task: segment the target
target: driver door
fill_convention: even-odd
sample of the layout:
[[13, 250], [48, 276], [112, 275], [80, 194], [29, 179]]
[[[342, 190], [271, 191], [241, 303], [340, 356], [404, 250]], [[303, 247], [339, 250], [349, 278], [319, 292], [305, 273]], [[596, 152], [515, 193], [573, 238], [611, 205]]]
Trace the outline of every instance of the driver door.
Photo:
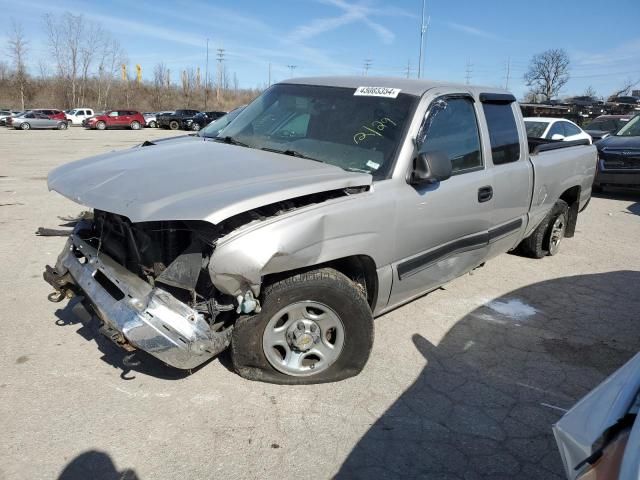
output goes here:
[[396, 255], [397, 260], [392, 267], [394, 275], [389, 307], [397, 305], [436, 288], [479, 265], [485, 258], [488, 252], [488, 232], [491, 227], [493, 202], [491, 170], [486, 168], [483, 152], [483, 144], [478, 123], [478, 103], [468, 94], [456, 93], [439, 97], [431, 103], [417, 139], [417, 150], [421, 152], [439, 152], [447, 155], [452, 163], [452, 176], [444, 181], [418, 186], [403, 183], [397, 198]]

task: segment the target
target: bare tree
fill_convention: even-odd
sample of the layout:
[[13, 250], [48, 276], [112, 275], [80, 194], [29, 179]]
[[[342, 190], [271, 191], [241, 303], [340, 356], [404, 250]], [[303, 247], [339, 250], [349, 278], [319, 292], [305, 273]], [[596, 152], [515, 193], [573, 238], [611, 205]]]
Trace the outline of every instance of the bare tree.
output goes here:
[[27, 90], [29, 81], [29, 77], [26, 69], [27, 47], [27, 43], [21, 25], [12, 20], [12, 29], [8, 41], [8, 47], [9, 55], [13, 61], [15, 82], [19, 90], [20, 96], [21, 109], [25, 111], [25, 102], [27, 95]]
[[0, 82], [5, 82], [9, 79], [10, 73], [10, 68], [7, 62], [3, 61], [0, 61]]
[[169, 71], [163, 63], [159, 63], [154, 68], [153, 92], [152, 103], [153, 109], [158, 111], [164, 109], [164, 98], [169, 86]]
[[119, 41], [105, 37], [100, 54], [98, 65], [97, 80], [97, 107], [106, 109], [109, 101], [110, 93], [114, 80], [122, 63], [126, 63], [126, 55], [120, 46]]
[[622, 85], [620, 89], [614, 92], [610, 97], [611, 98], [612, 98], [629, 94], [630, 90], [635, 86], [640, 83], [640, 79], [632, 80], [634, 79], [628, 78]]
[[594, 87], [590, 85], [585, 90], [583, 94], [585, 96], [591, 97], [593, 98], [597, 98], [597, 93]]
[[570, 61], [567, 53], [562, 49], [551, 49], [542, 53], [534, 55], [530, 63], [528, 71], [524, 74], [524, 80], [534, 93], [542, 95], [546, 101], [557, 95], [560, 90], [569, 80], [569, 69]]

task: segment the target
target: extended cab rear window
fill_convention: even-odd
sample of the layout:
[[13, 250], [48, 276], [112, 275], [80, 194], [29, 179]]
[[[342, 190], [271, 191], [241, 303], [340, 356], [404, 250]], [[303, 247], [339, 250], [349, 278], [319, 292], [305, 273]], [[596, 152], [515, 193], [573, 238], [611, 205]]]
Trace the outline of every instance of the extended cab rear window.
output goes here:
[[515, 119], [512, 107], [512, 103], [483, 103], [483, 108], [489, 132], [492, 155], [494, 165], [498, 165], [517, 161], [520, 157], [520, 146], [518, 133]]

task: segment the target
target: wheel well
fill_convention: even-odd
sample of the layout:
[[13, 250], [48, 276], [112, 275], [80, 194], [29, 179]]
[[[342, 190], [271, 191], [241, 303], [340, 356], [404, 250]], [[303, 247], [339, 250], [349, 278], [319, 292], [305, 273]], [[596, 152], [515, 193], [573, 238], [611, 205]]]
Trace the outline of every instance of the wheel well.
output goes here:
[[366, 295], [369, 306], [373, 310], [377, 301], [378, 289], [378, 280], [375, 261], [370, 257], [365, 255], [354, 255], [307, 267], [268, 275], [263, 278], [263, 285], [306, 271], [327, 267], [332, 268], [342, 273], [356, 283], [362, 288]]
[[569, 216], [565, 233], [565, 237], [573, 237], [575, 233], [579, 208], [579, 202], [581, 190], [581, 186], [575, 186], [566, 190], [561, 194], [560, 199], [566, 202], [569, 208]]

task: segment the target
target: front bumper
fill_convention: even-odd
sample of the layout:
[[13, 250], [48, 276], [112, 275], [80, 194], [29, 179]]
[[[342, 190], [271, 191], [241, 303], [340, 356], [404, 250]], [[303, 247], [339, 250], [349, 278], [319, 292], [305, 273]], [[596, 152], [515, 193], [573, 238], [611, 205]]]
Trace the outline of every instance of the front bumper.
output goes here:
[[202, 315], [161, 288], [154, 287], [72, 233], [58, 259], [54, 270], [49, 266], [43, 277], [61, 294], [75, 290], [90, 301], [96, 314], [105, 324], [101, 331], [122, 346], [131, 345], [152, 355], [169, 365], [181, 369], [191, 369], [205, 362], [228, 347], [231, 336], [231, 328], [220, 332], [212, 331]]
[[640, 169], [636, 168], [607, 168], [603, 160], [599, 158], [598, 170], [595, 177], [594, 183], [599, 186], [606, 185], [637, 188], [640, 187]]

